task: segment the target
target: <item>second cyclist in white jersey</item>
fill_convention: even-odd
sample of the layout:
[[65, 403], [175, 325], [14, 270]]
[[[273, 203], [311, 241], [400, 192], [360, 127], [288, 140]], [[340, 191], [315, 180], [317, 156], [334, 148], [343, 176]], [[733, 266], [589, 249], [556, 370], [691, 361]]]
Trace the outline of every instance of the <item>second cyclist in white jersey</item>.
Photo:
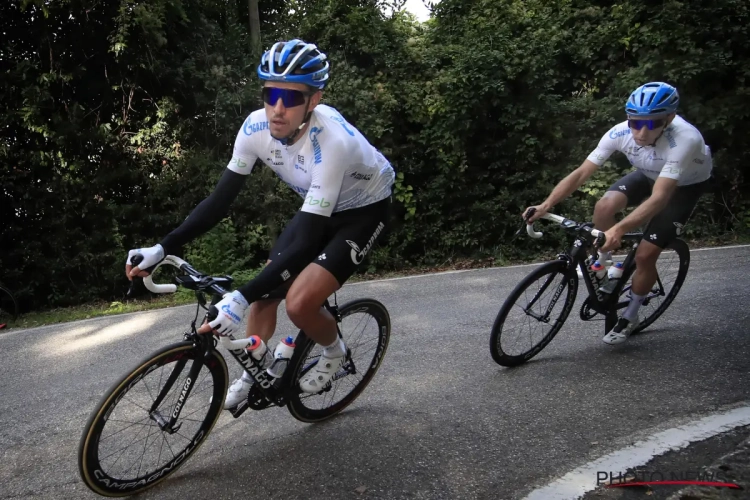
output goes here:
[[[271, 250], [267, 264], [258, 276], [223, 298], [211, 312], [217, 316], [198, 331], [223, 335], [236, 334], [249, 308], [247, 335], [257, 335], [267, 343], [275, 330], [279, 300], [263, 300], [264, 296], [282, 286], [287, 286], [286, 311], [291, 321], [324, 348], [319, 363], [300, 380], [300, 389], [311, 393], [320, 392], [344, 363], [347, 348], [338, 337], [334, 318], [321, 306], [354, 272], [388, 225], [394, 172], [388, 160], [333, 108], [320, 103], [323, 89], [329, 78], [329, 62], [315, 45], [298, 40], [275, 43], [262, 57], [257, 72], [264, 84], [262, 88], [264, 108], [251, 113], [237, 133], [232, 158], [214, 191], [202, 201], [184, 222], [154, 247], [130, 251], [126, 266], [127, 277], [144, 276], [167, 254], [175, 253], [180, 247], [214, 227], [225, 215], [258, 160], [270, 168], [301, 197], [301, 208], [284, 229]], [[224, 408], [233, 408], [246, 398], [253, 381], [246, 373], [230, 386]], [[138, 267], [132, 266], [131, 258], [137, 252], [145, 257]]]
[[[558, 184], [529, 220], [533, 222], [575, 191], [616, 151], [623, 153], [634, 167], [633, 171], [614, 183], [596, 204], [594, 214], [595, 228], [605, 232], [606, 244], [599, 250], [599, 259], [605, 266], [611, 262], [611, 252], [619, 247], [624, 234], [646, 224], [643, 238], [636, 252], [636, 271], [633, 277], [630, 303], [613, 329], [604, 336], [603, 341], [610, 344], [618, 344], [626, 341], [639, 322], [638, 310], [656, 281], [656, 261], [667, 244], [680, 233], [691, 215], [700, 197], [707, 189], [712, 172], [711, 152], [699, 131], [676, 113], [679, 103], [679, 95], [675, 88], [663, 82], [650, 82], [634, 90], [625, 105], [627, 120], [618, 124], [605, 133], [598, 145], [581, 165]], [[617, 213], [630, 206], [639, 207], [618, 223], [614, 217]]]

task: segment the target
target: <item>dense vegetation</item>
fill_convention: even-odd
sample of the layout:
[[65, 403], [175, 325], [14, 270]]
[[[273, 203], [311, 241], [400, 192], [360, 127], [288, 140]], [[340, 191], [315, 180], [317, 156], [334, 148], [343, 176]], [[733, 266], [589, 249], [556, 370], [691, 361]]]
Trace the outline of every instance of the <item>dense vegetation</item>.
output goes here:
[[[524, 207], [542, 200], [557, 181], [581, 162], [607, 129], [623, 118], [622, 106], [629, 92], [645, 81], [662, 80], [677, 85], [682, 97], [681, 115], [701, 129], [714, 154], [716, 184], [696, 210], [687, 237], [732, 239], [747, 233], [750, 214], [747, 171], [750, 137], [744, 128], [750, 111], [749, 3], [741, 1], [443, 0], [434, 7], [434, 17], [424, 25], [398, 9], [400, 0], [258, 0], [262, 47], [291, 36], [316, 42], [332, 59], [332, 81], [324, 96], [390, 158], [398, 174], [397, 207], [391, 231], [368, 260], [365, 272], [444, 263], [453, 259], [492, 257], [501, 262], [556, 248], [555, 232], [542, 242], [509, 243]], [[2, 176], [0, 278], [17, 290], [26, 310], [122, 297], [124, 260], [129, 247], [152, 244], [173, 228], [210, 192], [230, 157], [234, 138], [246, 115], [261, 106], [255, 69], [259, 53], [252, 41], [248, 2], [236, 0], [10, 0], [0, 3], [2, 83], [0, 90], [0, 152]], [[209, 272], [247, 273], [264, 261], [268, 247], [301, 201], [265, 168], [258, 168], [222, 226], [185, 249], [192, 263]], [[598, 195], [628, 167], [618, 155], [557, 212], [588, 219]]]

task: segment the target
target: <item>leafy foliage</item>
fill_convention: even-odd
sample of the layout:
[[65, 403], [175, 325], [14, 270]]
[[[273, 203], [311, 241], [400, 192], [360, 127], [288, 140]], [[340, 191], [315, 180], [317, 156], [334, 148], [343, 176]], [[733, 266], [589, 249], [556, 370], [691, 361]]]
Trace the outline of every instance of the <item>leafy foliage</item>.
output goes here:
[[[334, 76], [323, 100], [337, 108], [391, 160], [398, 174], [394, 195], [397, 210], [385, 239], [370, 255], [364, 273], [416, 264], [434, 265], [460, 257], [527, 258], [559, 241], [509, 243], [525, 206], [540, 202], [561, 178], [580, 164], [606, 130], [623, 119], [622, 105], [630, 91], [645, 81], [664, 80], [677, 86], [683, 99], [680, 114], [700, 129], [714, 154], [715, 186], [698, 207], [686, 234], [689, 238], [747, 235], [750, 211], [747, 169], [750, 137], [743, 131], [750, 109], [749, 5], [738, 0], [649, 2], [636, 0], [624, 3], [587, 0], [443, 0], [434, 6], [434, 17], [423, 25], [400, 9], [404, 0], [324, 0], [283, 2], [259, 0], [263, 47], [290, 36], [315, 41], [330, 57]], [[16, 287], [25, 309], [81, 303], [96, 298], [120, 301], [126, 286], [122, 265], [128, 248], [152, 244], [181, 222], [212, 189], [226, 165], [239, 125], [260, 103], [246, 1], [14, 0], [0, 3], [0, 26], [8, 41], [0, 50], [5, 85], [0, 86], [0, 151], [4, 203], [0, 205], [0, 278]], [[224, 222], [185, 249], [189, 259], [202, 270], [250, 278], [265, 261], [268, 249], [301, 201], [260, 164]], [[630, 168], [621, 156], [615, 157], [557, 211], [587, 220], [602, 190]]]

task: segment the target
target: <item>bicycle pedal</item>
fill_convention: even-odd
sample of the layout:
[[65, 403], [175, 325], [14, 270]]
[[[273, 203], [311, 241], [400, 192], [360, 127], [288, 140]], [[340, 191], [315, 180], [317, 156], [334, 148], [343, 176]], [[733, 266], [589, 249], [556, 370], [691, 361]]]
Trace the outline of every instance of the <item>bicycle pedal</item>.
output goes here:
[[236, 407], [232, 408], [227, 409], [232, 415], [235, 418], [237, 418], [249, 408], [249, 405], [247, 400], [243, 400], [243, 401], [239, 403]]

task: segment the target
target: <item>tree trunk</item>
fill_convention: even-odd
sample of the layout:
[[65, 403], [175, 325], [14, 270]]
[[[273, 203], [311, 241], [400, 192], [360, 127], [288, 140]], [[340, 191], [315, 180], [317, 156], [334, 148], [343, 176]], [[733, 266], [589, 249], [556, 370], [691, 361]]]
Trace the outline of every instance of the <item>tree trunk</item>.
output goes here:
[[258, 0], [249, 0], [249, 30], [251, 38], [251, 46], [254, 56], [259, 56], [261, 52], [261, 43], [260, 24], [258, 4]]

